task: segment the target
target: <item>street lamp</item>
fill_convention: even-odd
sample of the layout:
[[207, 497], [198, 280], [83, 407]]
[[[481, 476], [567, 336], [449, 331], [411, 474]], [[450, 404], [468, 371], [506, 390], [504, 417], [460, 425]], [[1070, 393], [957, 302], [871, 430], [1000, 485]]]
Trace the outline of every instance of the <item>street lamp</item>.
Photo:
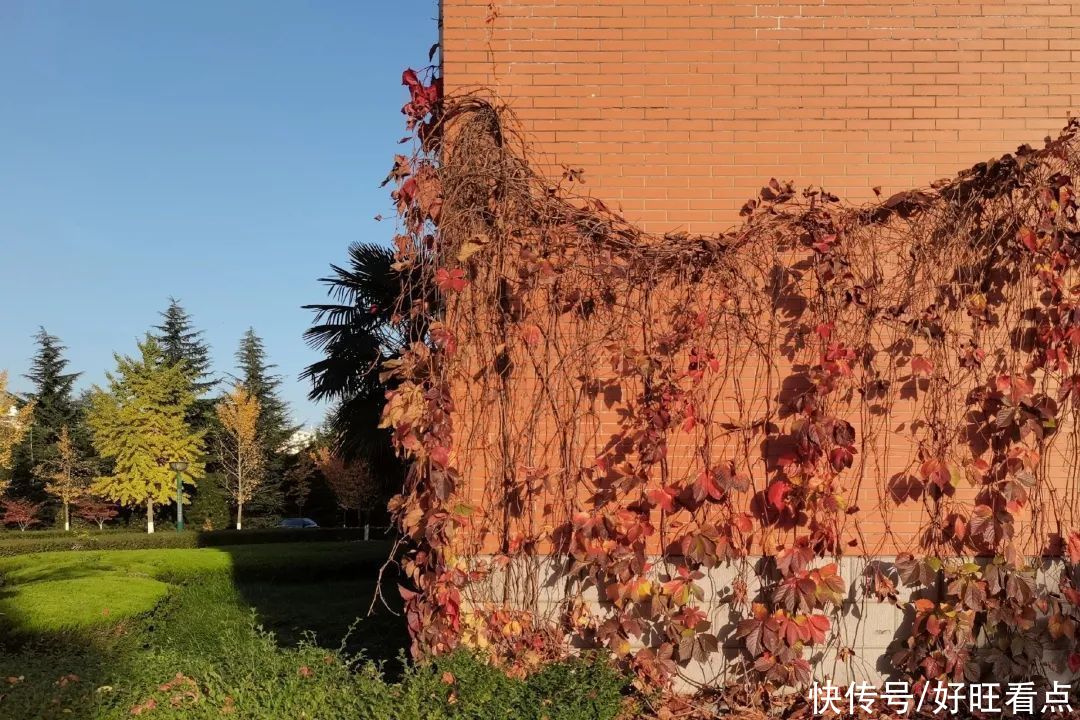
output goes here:
[[188, 465], [187, 461], [174, 461], [170, 463], [170, 467], [176, 474], [176, 499], [177, 511], [176, 532], [184, 531], [184, 524], [182, 506], [182, 473], [187, 469]]

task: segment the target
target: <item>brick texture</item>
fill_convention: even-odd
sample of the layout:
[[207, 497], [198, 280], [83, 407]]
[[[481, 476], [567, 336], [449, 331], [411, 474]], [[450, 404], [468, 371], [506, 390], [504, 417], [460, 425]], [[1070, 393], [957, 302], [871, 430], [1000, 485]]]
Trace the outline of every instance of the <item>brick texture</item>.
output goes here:
[[[983, 2], [967, 0], [827, 0], [744, 4], [735, 0], [442, 0], [444, 81], [449, 93], [487, 89], [513, 109], [540, 165], [557, 175], [563, 164], [585, 170], [585, 190], [653, 231], [719, 232], [737, 222], [740, 206], [772, 176], [821, 186], [853, 202], [871, 201], [875, 185], [885, 194], [918, 186], [1057, 132], [1080, 97], [1080, 6], [1066, 0]], [[606, 356], [516, 358], [509, 417], [494, 412], [498, 401], [469, 379], [486, 367], [473, 359], [456, 387], [455, 452], [484, 527], [495, 528], [504, 518], [485, 514], [496, 502], [499, 460], [517, 468], [556, 467], [568, 451], [583, 468], [620, 433], [620, 415], [632, 393], [581, 395], [577, 375], [603, 379]], [[892, 498], [888, 482], [917, 468], [912, 426], [924, 415], [925, 389], [877, 414], [839, 413], [856, 424], [860, 453], [847, 492], [861, 512], [845, 518], [840, 537], [847, 554], [883, 557], [912, 547], [928, 522], [923, 501]], [[855, 658], [844, 663], [828, 656], [814, 668], [841, 681], [879, 678], [887, 650], [903, 620], [900, 610], [869, 598], [861, 581], [868, 558], [847, 557], [842, 568], [855, 598], [836, 630]], [[783, 399], [785, 381], [798, 361], [815, 362], [809, 355], [770, 368], [745, 346], [719, 336], [705, 344], [727, 354], [732, 375], [710, 388], [710, 420], [740, 426], [764, 416], [767, 404]], [[700, 436], [678, 431], [670, 439], [671, 477], [681, 486], [700, 471]], [[1079, 443], [1068, 439], [1046, 464], [1061, 497], [1073, 497]], [[726, 644], [734, 643], [729, 609], [710, 591], [710, 613]], [[755, 493], [764, 491], [771, 446], [748, 460]], [[1072, 502], [1050, 504], [1050, 526], [1075, 526], [1077, 511]], [[500, 423], [521, 443], [521, 457], [504, 458], [497, 442]], [[539, 608], [558, 608], [562, 585], [544, 583]], [[545, 509], [562, 497], [540, 489], [524, 506]], [[709, 588], [731, 586], [727, 568], [711, 572]], [[589, 333], [587, 325], [544, 328], [546, 333]], [[543, 384], [531, 370], [534, 363], [562, 381]], [[986, 337], [988, 349], [1009, 347], [1008, 336]], [[971, 504], [975, 491], [965, 483], [954, 500]], [[711, 683], [722, 669], [702, 667], [699, 681]], [[717, 456], [739, 454], [717, 441]], [[490, 535], [478, 552], [498, 550]], [[557, 428], [574, 436], [564, 449]], [[539, 523], [536, 509], [518, 524]], [[1043, 548], [1026, 544], [1021, 550], [1034, 555]], [[897, 338], [880, 336], [881, 348]]]
[[[585, 169], [585, 190], [653, 231], [718, 232], [738, 222], [738, 208], [772, 176], [822, 186], [854, 202], [872, 200], [874, 185], [886, 193], [924, 184], [980, 161], [1058, 133], [1080, 92], [1080, 6], [1061, 0], [1014, 2], [843, 0], [760, 3], [672, 0], [443, 0], [444, 81], [450, 93], [488, 89], [513, 109], [540, 165], [557, 174], [563, 164]], [[923, 412], [919, 397], [894, 404], [875, 435], [851, 412], [860, 440], [861, 478], [849, 491], [866, 519], [861, 528], [849, 521], [843, 540], [859, 540], [857, 553], [888, 555], [909, 547], [928, 519], [920, 501], [898, 504], [887, 495], [887, 482], [917, 466], [909, 427]], [[731, 347], [733, 381], [714, 390], [713, 421], [757, 420], [791, 368], [769, 369], [744, 347]], [[494, 400], [467, 386], [459, 388], [458, 447], [479, 506], [488, 505], [481, 489], [491, 477], [496, 421], [487, 410]], [[558, 466], [555, 424], [524, 358], [514, 379], [513, 436], [532, 438], [525, 464]], [[564, 415], [573, 411], [577, 446], [586, 464], [618, 432], [621, 402], [572, 398], [576, 384], [564, 400]], [[684, 482], [698, 473], [694, 437], [672, 439], [672, 476]], [[1072, 462], [1055, 458], [1049, 471], [1065, 489]], [[764, 489], [764, 457], [752, 468], [756, 492]], [[988, 348], [1007, 347], [1008, 337], [985, 341]], [[965, 487], [957, 498], [970, 503], [974, 491]], [[1080, 450], [1070, 442], [1062, 457], [1075, 457]], [[1056, 519], [1073, 521], [1071, 505]], [[600, 368], [590, 368], [588, 377], [604, 377]], [[603, 364], [607, 358], [585, 358], [581, 362]]]
[[822, 186], [854, 202], [870, 200], [875, 185], [887, 192], [925, 184], [968, 165], [1056, 133], [1080, 97], [1080, 10], [1069, 0], [990, 2], [963, 0], [830, 0], [759, 3], [716, 0], [446, 0], [442, 3], [444, 78], [450, 92], [488, 88], [511, 106], [542, 159], [585, 169], [586, 190], [654, 231], [716, 232], [736, 222], [738, 209], [771, 175]]

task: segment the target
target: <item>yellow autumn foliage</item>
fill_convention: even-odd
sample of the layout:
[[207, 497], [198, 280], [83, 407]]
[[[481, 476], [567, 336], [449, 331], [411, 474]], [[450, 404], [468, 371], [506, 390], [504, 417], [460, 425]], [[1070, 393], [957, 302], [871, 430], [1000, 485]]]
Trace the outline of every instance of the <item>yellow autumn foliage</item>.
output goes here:
[[243, 508], [262, 484], [265, 465], [263, 451], [259, 441], [258, 424], [260, 413], [260, 402], [243, 385], [237, 384], [216, 406], [215, 410], [222, 428], [219, 438], [220, 457], [226, 478], [226, 488], [237, 506], [236, 529], [242, 529]]
[[5, 472], [10, 468], [14, 449], [22, 440], [30, 426], [34, 407], [33, 403], [28, 403], [19, 408], [14, 397], [7, 390], [8, 371], [0, 371], [0, 494], [5, 492], [10, 481]]

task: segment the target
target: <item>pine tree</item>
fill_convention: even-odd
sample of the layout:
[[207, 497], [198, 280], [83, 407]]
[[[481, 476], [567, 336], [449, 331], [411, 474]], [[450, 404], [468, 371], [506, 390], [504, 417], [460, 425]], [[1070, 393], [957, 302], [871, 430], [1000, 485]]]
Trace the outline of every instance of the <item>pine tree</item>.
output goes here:
[[205, 531], [210, 531], [228, 527], [231, 516], [231, 499], [225, 487], [225, 478], [219, 473], [208, 471], [200, 481], [196, 492], [189, 507], [185, 508], [185, 516], [192, 525]]
[[35, 385], [31, 397], [35, 403], [33, 422], [38, 441], [45, 445], [55, 444], [59, 438], [62, 428], [74, 426], [77, 421], [78, 412], [73, 393], [73, 385], [81, 373], [65, 373], [69, 361], [62, 356], [66, 348], [57, 337], [40, 328], [35, 338], [38, 348], [31, 362], [30, 371], [24, 376]]
[[65, 372], [69, 362], [64, 356], [65, 347], [57, 337], [40, 328], [34, 339], [38, 347], [31, 361], [30, 370], [24, 377], [33, 383], [33, 389], [27, 396], [35, 405], [29, 428], [15, 454], [13, 471], [14, 493], [39, 499], [43, 496], [43, 489], [35, 471], [38, 465], [57, 460], [57, 446], [62, 428], [67, 427], [75, 444], [84, 452], [89, 450], [89, 437], [82, 422], [78, 404], [73, 395], [73, 386], [80, 374]]
[[153, 328], [159, 332], [155, 336], [167, 364], [181, 366], [189, 382], [189, 389], [195, 399], [187, 415], [187, 420], [196, 430], [208, 430], [214, 422], [214, 401], [203, 397], [217, 385], [217, 381], [212, 378], [210, 348], [203, 338], [203, 332], [195, 329], [190, 315], [177, 299], [170, 297], [168, 307], [161, 313], [162, 323]]
[[203, 338], [203, 331], [195, 330], [190, 314], [185, 310], [177, 299], [170, 297], [168, 309], [160, 313], [163, 323], [154, 327], [159, 333], [155, 336], [166, 363], [171, 365], [183, 362], [185, 366], [185, 371], [192, 384], [192, 392], [197, 399], [210, 391], [217, 383], [211, 377], [211, 369], [210, 348]]
[[139, 346], [139, 356], [134, 358], [116, 355], [117, 371], [107, 375], [108, 390], [94, 388], [88, 422], [94, 434], [94, 443], [100, 455], [113, 462], [113, 474], [95, 479], [93, 493], [125, 505], [134, 506], [146, 504], [148, 532], [154, 532], [154, 505], [175, 501], [175, 475], [169, 466], [174, 460], [188, 463], [184, 481], [191, 484], [204, 474], [203, 455], [203, 430], [192, 430], [185, 418], [194, 401], [189, 380], [181, 365], [168, 363], [156, 340], [148, 336]]
[[272, 453], [278, 452], [284, 445], [295, 429], [289, 422], [289, 409], [287, 403], [280, 398], [281, 377], [271, 372], [277, 366], [269, 363], [262, 340], [250, 327], [242, 338], [236, 357], [240, 383], [258, 400], [260, 407], [259, 424], [259, 434], [265, 448]]
[[290, 423], [288, 405], [280, 396], [281, 377], [272, 372], [276, 366], [268, 362], [267, 355], [262, 340], [250, 327], [242, 338], [236, 357], [238, 368], [238, 380], [259, 403], [258, 436], [260, 445], [264, 453], [266, 469], [264, 483], [259, 495], [252, 504], [252, 510], [258, 512], [275, 513], [280, 511], [284, 501], [282, 490], [284, 467], [282, 451], [286, 443], [298, 427]]

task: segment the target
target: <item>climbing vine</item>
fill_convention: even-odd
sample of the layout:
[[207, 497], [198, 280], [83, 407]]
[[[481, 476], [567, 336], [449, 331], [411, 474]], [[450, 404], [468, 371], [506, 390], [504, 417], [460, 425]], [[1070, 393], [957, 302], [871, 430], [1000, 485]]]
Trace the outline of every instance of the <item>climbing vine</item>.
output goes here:
[[411, 548], [404, 559], [406, 608], [416, 654], [441, 653], [466, 644], [516, 674], [582, 646], [606, 648], [646, 688], [692, 688], [765, 709], [801, 697], [772, 692], [828, 673], [855, 679], [878, 659], [861, 657], [855, 643], [859, 604], [892, 603], [909, 615], [911, 632], [895, 638], [888, 662], [914, 681], [1040, 678], [1051, 668], [1079, 671], [1076, 503], [1077, 396], [1080, 391], [1080, 230], [1072, 178], [1080, 168], [1076, 120], [1039, 150], [1027, 146], [930, 186], [855, 208], [824, 191], [772, 180], [743, 209], [740, 227], [712, 236], [646, 234], [585, 191], [581, 170], [535, 165], [507, 109], [474, 94], [445, 98], [435, 68], [404, 74], [412, 151], [397, 157], [390, 175], [401, 228], [394, 241], [402, 284], [400, 308], [417, 332], [406, 352], [382, 368], [391, 385], [383, 421], [412, 468], [391, 509]]

